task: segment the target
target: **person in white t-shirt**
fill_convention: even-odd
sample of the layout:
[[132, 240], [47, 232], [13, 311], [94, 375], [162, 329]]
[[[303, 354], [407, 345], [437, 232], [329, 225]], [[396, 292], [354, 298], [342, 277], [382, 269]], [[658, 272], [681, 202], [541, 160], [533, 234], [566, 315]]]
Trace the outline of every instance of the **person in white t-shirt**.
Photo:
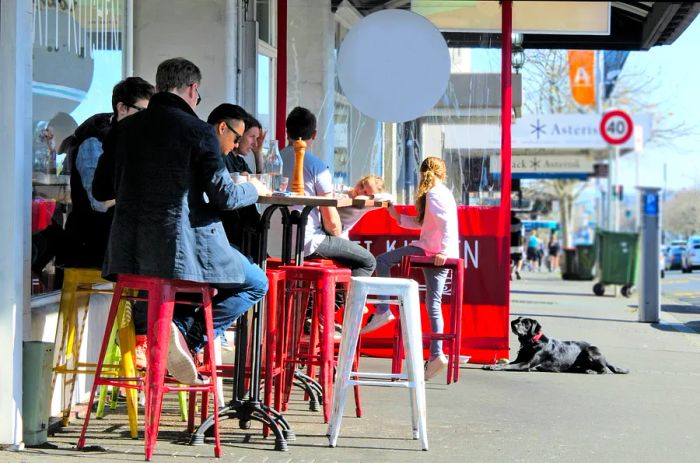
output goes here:
[[[305, 256], [332, 259], [344, 266], [350, 268], [353, 276], [371, 276], [376, 266], [375, 257], [365, 248], [341, 236], [343, 229], [337, 207], [318, 207], [309, 214], [305, 233], [304, 252]], [[295, 158], [293, 142], [300, 139], [306, 142], [307, 148], [305, 152], [303, 169], [305, 194], [312, 196], [333, 196], [333, 184], [331, 172], [326, 164], [312, 153], [311, 148], [317, 134], [315, 116], [306, 108], [296, 107], [289, 114], [286, 120], [288, 144], [280, 153], [283, 160], [283, 175], [291, 180], [287, 189], [291, 189]]]
[[[393, 206], [388, 209], [390, 214], [402, 227], [420, 229], [420, 237], [409, 245], [383, 254], [377, 257], [377, 276], [389, 278], [391, 268], [401, 262], [403, 256], [410, 255], [432, 256], [436, 266], [443, 266], [447, 258], [459, 258], [459, 244], [457, 207], [452, 193], [444, 183], [446, 179], [446, 166], [442, 159], [435, 157], [428, 157], [422, 163], [420, 169], [420, 182], [416, 196], [417, 216], [401, 215]], [[426, 298], [425, 303], [433, 333], [442, 333], [444, 326], [441, 301], [446, 280], [449, 270], [436, 268], [425, 268], [424, 272], [426, 285]], [[430, 356], [426, 365], [425, 380], [430, 379], [447, 366], [448, 361], [442, 350], [442, 341], [434, 340], [430, 344]], [[394, 316], [387, 305], [378, 305], [376, 311], [361, 332], [363, 334], [376, 330], [393, 320]]]

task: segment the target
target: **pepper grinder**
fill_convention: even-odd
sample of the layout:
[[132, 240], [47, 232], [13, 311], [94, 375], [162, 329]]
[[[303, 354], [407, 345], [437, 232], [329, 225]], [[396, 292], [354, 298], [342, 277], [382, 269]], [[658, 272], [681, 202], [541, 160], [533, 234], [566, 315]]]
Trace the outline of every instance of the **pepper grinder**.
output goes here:
[[304, 189], [304, 179], [303, 172], [305, 151], [307, 144], [300, 138], [294, 142], [295, 163], [294, 167], [292, 181], [292, 186], [291, 190], [293, 194], [302, 196], [305, 194]]

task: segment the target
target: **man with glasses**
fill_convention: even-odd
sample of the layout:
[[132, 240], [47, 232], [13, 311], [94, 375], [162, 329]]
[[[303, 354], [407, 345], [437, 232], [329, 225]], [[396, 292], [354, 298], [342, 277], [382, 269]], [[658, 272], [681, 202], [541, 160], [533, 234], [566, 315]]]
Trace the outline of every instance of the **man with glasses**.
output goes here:
[[223, 160], [227, 170], [231, 173], [249, 172], [244, 160], [238, 160], [234, 153], [239, 144], [246, 129], [246, 121], [250, 115], [241, 107], [237, 105], [227, 103], [223, 103], [212, 110], [207, 119], [207, 123], [213, 126], [216, 135], [220, 146], [220, 151], [223, 156]]
[[[100, 160], [93, 185], [94, 196], [99, 200], [117, 199], [103, 272], [105, 278], [114, 279], [117, 274], [131, 274], [208, 283], [218, 291], [213, 299], [214, 334], [218, 337], [241, 315], [267, 294], [267, 281], [265, 273], [228, 243], [219, 212], [255, 204], [259, 194], [269, 194], [269, 190], [255, 181], [236, 186], [222, 163], [219, 144], [212, 126], [200, 120], [194, 112], [199, 96], [201, 73], [196, 65], [182, 57], [163, 61], [158, 67], [156, 77], [157, 93], [153, 96], [147, 109], [119, 123], [111, 133], [105, 145], [105, 153]], [[203, 315], [189, 307], [176, 307], [171, 329], [168, 370], [181, 384], [201, 384], [192, 355], [205, 345]]]
[[[208, 117], [207, 122], [213, 126], [219, 143], [223, 161], [229, 173], [248, 174], [252, 173], [244, 159], [236, 154], [237, 149], [252, 117], [240, 106], [227, 103], [223, 103], [215, 108]], [[229, 242], [235, 246], [244, 253], [249, 253], [251, 249], [256, 249], [258, 244], [257, 233], [257, 226], [260, 220], [260, 215], [255, 205], [222, 212], [222, 220]]]
[[118, 122], [146, 108], [155, 90], [151, 84], [139, 77], [128, 77], [114, 86], [112, 96], [112, 113], [97, 114], [89, 118], [76, 129], [73, 136], [73, 148], [68, 153], [68, 160], [70, 168], [70, 186], [72, 207], [65, 226], [68, 239], [68, 247], [61, 263], [73, 267], [102, 268], [113, 212], [113, 201], [97, 201], [92, 192], [92, 183], [96, 167], [103, 152], [103, 141], [113, 126]]

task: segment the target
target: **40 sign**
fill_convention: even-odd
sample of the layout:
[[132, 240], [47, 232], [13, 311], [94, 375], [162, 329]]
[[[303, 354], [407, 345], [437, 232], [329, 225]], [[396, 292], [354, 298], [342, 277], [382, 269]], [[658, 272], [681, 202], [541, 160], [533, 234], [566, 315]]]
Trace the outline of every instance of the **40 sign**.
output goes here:
[[611, 145], [620, 145], [625, 143], [632, 137], [634, 125], [631, 116], [626, 112], [622, 110], [612, 110], [605, 113], [601, 120], [599, 130], [604, 140]]

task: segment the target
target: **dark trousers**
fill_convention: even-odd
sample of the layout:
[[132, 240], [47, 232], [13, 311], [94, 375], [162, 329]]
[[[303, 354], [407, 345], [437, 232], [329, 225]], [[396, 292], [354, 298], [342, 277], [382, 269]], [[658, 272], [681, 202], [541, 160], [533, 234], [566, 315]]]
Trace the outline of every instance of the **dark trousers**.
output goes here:
[[[311, 258], [322, 258], [333, 259], [345, 267], [350, 268], [352, 276], [371, 276], [375, 269], [376, 265], [376, 259], [367, 249], [355, 243], [344, 238], [330, 236], [326, 236], [312, 255], [308, 256]], [[336, 309], [344, 305], [344, 298], [342, 292], [336, 290], [336, 296], [335, 301]]]

